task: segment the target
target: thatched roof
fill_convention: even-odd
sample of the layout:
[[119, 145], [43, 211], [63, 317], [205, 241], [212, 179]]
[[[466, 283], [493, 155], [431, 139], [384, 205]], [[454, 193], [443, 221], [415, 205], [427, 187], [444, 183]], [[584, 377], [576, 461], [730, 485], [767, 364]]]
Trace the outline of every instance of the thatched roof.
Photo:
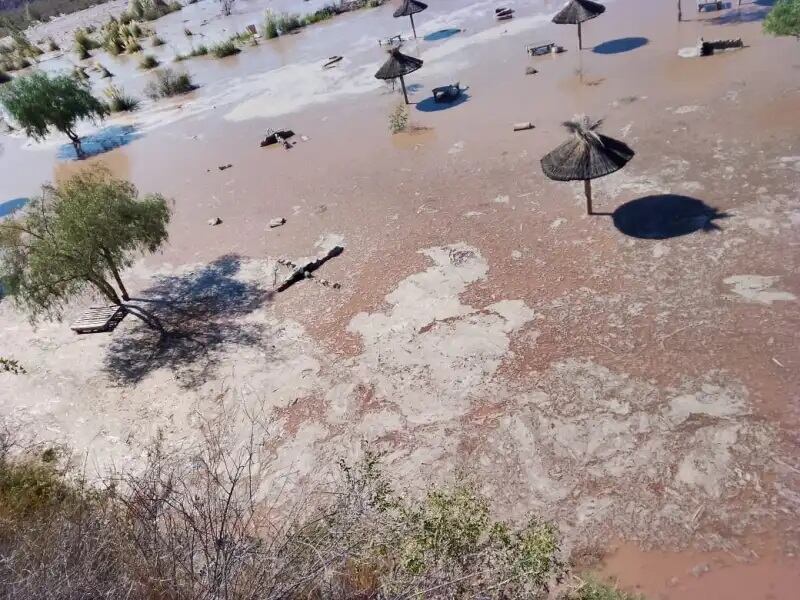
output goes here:
[[588, 0], [570, 0], [566, 6], [553, 17], [552, 22], [559, 24], [577, 24], [594, 18], [605, 12], [605, 6], [596, 2]]
[[620, 169], [634, 157], [634, 151], [621, 141], [596, 133], [602, 121], [592, 121], [586, 117], [579, 117], [563, 124], [574, 136], [541, 159], [541, 165], [544, 172], [551, 179], [562, 181], [584, 180], [598, 178], [612, 173]]
[[417, 0], [403, 0], [401, 5], [394, 13], [394, 17], [398, 17], [409, 16], [420, 12], [426, 9], [428, 5]]
[[385, 80], [394, 79], [408, 74], [417, 70], [422, 67], [423, 61], [417, 58], [402, 54], [398, 48], [392, 48], [389, 52], [389, 57], [387, 60], [375, 74], [376, 78]]

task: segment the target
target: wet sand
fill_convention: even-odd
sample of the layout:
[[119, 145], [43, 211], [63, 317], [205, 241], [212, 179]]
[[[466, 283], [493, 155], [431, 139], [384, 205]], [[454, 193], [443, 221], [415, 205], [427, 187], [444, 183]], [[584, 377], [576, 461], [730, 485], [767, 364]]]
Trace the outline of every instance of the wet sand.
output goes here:
[[[161, 191], [176, 200], [169, 247], [131, 270], [139, 290], [149, 287], [153, 271], [174, 275], [231, 254], [246, 257], [241, 269], [269, 273], [267, 257], [309, 255], [322, 236], [341, 235], [347, 251], [324, 267], [324, 277], [343, 284], [339, 291], [312, 284], [295, 286], [243, 320], [265, 319], [281, 351], [262, 362], [261, 353], [232, 344], [218, 372], [190, 393], [176, 387], [167, 368], [123, 389], [109, 387], [102, 363], [113, 342], [67, 336], [62, 325], [47, 325], [34, 332], [8, 306], [0, 305], [0, 344], [22, 360], [44, 362], [29, 382], [13, 381], [2, 411], [21, 422], [50, 427], [81, 449], [135, 457], [131, 441], [161, 426], [184, 437], [207, 398], [224, 386], [245, 389], [279, 411], [289, 434], [280, 450], [281, 461], [307, 466], [363, 436], [383, 446], [401, 480], [442, 478], [456, 466], [474, 465], [499, 505], [517, 517], [531, 508], [559, 521], [575, 547], [593, 540], [630, 540], [605, 566], [621, 583], [659, 597], [788, 598], [797, 585], [797, 501], [798, 274], [800, 70], [793, 40], [762, 37], [759, 4], [675, 22], [674, 3], [618, 0], [584, 28], [585, 51], [577, 52], [575, 28], [550, 26], [537, 13], [543, 3], [518, 2], [516, 19], [495, 25], [488, 2], [458, 13], [459, 3], [444, 2], [418, 25], [422, 35], [450, 24], [466, 30], [446, 40], [405, 45], [427, 63], [407, 80], [413, 87], [411, 121], [427, 130], [391, 136], [386, 117], [399, 98], [361, 75], [384, 59], [373, 38], [402, 30], [388, 7], [346, 15], [223, 61], [197, 59], [183, 63], [203, 86], [190, 96], [110, 124], [136, 124], [139, 137], [96, 158], [146, 191]], [[604, 132], [628, 142], [638, 154], [625, 170], [596, 183], [595, 209], [615, 215], [586, 217], [580, 186], [546, 181], [537, 162], [565, 136], [559, 122], [581, 112], [605, 118]], [[22, 149], [22, 140], [4, 138], [0, 199], [26, 197], [41, 183], [78, 167], [74, 161], [56, 160], [58, 145]], [[643, 239], [641, 215], [662, 206], [664, 194], [717, 209], [716, 229], [661, 239]], [[745, 39], [747, 49], [704, 59], [679, 59], [676, 51], [701, 37]], [[423, 110], [431, 87], [456, 80], [469, 87], [467, 101], [438, 113]], [[284, 125], [307, 137], [290, 150], [257, 147], [264, 129]], [[522, 46], [541, 37], [554, 39], [569, 50], [560, 56], [529, 59]], [[57, 387], [71, 407], [90, 389], [89, 405], [101, 418], [97, 424], [79, 408], [55, 409], [42, 398]], [[319, 78], [319, 60], [349, 48], [341, 73]], [[147, 79], [133, 69], [101, 60], [133, 91]], [[203, 19], [202, 3], [166, 19], [162, 30], [180, 32], [183, 18]], [[749, 553], [762, 535], [777, 540], [771, 552]], [[78, 346], [96, 358], [81, 366], [68, 357]], [[706, 561], [715, 567], [699, 578], [685, 573]], [[536, 129], [513, 134], [511, 124], [529, 119]], [[285, 216], [287, 225], [268, 231], [267, 221]], [[114, 409], [121, 394], [131, 406], [126, 413]], [[305, 94], [319, 101], [290, 110]], [[213, 215], [224, 219], [219, 227], [205, 225]], [[235, 26], [255, 18], [243, 12]], [[136, 326], [126, 320], [118, 336]]]

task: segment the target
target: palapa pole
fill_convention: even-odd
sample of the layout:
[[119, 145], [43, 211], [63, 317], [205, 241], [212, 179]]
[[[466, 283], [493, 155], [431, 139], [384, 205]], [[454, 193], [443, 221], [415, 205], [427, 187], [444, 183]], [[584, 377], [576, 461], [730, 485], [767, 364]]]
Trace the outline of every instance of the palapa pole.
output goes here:
[[591, 186], [591, 180], [587, 179], [584, 182], [584, 188], [587, 204], [587, 214], [593, 215], [592, 195]]
[[411, 14], [409, 15], [412, 27], [413, 34], [415, 39], [417, 39], [417, 36], [414, 23], [413, 14]]
[[403, 93], [404, 94], [405, 102], [407, 105], [409, 104], [406, 87], [405, 85], [403, 76], [400, 76], [400, 80]]
[[582, 37], [581, 22], [578, 22], [577, 26], [578, 26], [579, 49], [580, 50], [582, 50]]

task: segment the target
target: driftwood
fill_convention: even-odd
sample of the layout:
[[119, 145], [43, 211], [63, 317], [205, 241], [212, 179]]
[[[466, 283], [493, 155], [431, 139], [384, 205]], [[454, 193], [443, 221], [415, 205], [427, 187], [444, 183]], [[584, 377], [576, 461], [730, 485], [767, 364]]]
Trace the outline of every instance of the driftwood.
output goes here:
[[291, 148], [291, 144], [287, 140], [296, 134], [291, 130], [285, 129], [276, 130], [268, 129], [265, 139], [260, 143], [260, 147], [264, 147], [280, 143], [287, 149]]
[[[339, 256], [344, 251], [343, 247], [338, 245], [333, 247], [324, 254], [319, 256], [299, 265], [291, 261], [284, 259], [277, 261], [281, 264], [292, 269], [292, 272], [277, 288], [278, 293], [284, 291], [296, 283], [310, 277], [312, 273], [332, 258]], [[327, 285], [331, 285], [325, 279]], [[334, 283], [332, 287], [338, 287]]]

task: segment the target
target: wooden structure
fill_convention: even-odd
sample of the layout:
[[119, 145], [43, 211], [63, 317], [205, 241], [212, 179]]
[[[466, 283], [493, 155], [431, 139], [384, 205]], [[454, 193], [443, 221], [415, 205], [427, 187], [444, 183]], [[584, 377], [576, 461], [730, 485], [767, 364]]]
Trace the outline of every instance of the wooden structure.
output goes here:
[[383, 80], [394, 80], [399, 79], [402, 87], [405, 103], [409, 104], [404, 78], [407, 75], [421, 68], [423, 64], [423, 60], [400, 53], [399, 47], [393, 47], [388, 51], [389, 56], [387, 60], [376, 73], [375, 78]]
[[558, 24], [577, 24], [578, 33], [579, 49], [582, 49], [582, 23], [595, 18], [605, 12], [605, 6], [596, 2], [589, 0], [571, 0], [553, 17], [552, 22]]
[[285, 129], [274, 130], [272, 129], [268, 129], [264, 140], [260, 143], [260, 147], [264, 147], [280, 143], [287, 149], [291, 147], [291, 144], [287, 140], [296, 134], [291, 130]]
[[379, 46], [385, 46], [383, 45], [392, 46], [398, 46], [406, 40], [400, 34], [396, 34], [398, 35], [388, 37], [388, 38], [378, 40]]
[[460, 81], [455, 84], [452, 84], [435, 88], [432, 90], [434, 101], [437, 103], [447, 103], [455, 101], [461, 94], [462, 90], [460, 87]]
[[722, 10], [723, 6], [723, 2], [716, 0], [697, 0], [698, 12], [702, 11], [708, 7], [715, 7], [715, 10]]
[[418, 0], [403, 0], [401, 6], [394, 12], [393, 16], [397, 18], [405, 16], [409, 16], [411, 23], [414, 37], [416, 40], [417, 37], [413, 15], [417, 13], [421, 12], [427, 8], [427, 4], [423, 3]]
[[601, 134], [597, 131], [602, 121], [593, 121], [587, 117], [581, 116], [563, 124], [573, 135], [566, 141], [541, 159], [541, 167], [546, 176], [557, 181], [583, 181], [588, 215], [593, 215], [591, 180], [611, 174], [624, 167], [634, 156], [634, 151], [622, 142]]
[[111, 305], [107, 306], [97, 306], [86, 309], [70, 327], [74, 332], [82, 334], [112, 331], [127, 314], [127, 310], [122, 305]]
[[544, 41], [525, 45], [525, 52], [531, 56], [537, 56], [560, 51], [560, 47], [556, 45], [554, 41]]

